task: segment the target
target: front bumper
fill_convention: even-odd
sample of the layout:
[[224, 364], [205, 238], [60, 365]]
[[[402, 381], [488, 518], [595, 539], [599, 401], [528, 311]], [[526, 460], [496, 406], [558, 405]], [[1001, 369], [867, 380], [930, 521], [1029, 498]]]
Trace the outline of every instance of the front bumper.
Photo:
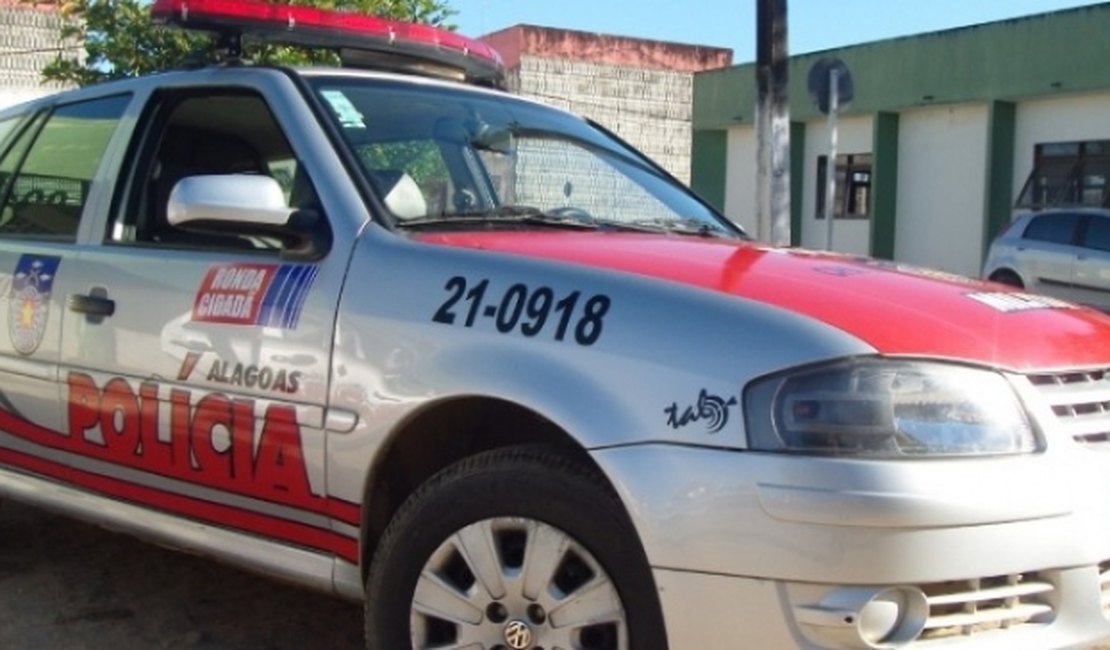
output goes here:
[[[1071, 647], [1110, 636], [1110, 619], [1102, 601], [1110, 601], [1110, 455], [1060, 443], [1041, 455], [1003, 458], [913, 461], [860, 461], [655, 445], [603, 450], [593, 454], [625, 500], [656, 575], [672, 648], [800, 647], [805, 648], [872, 648], [973, 646], [1041, 649]], [[895, 610], [907, 621], [884, 635], [884, 616]], [[901, 603], [868, 605], [874, 599]]]
[[699, 648], [709, 650], [800, 648], [805, 650], [860, 647], [925, 649], [970, 648], [993, 650], [1046, 650], [1054, 648], [1087, 648], [1092, 643], [1110, 635], [1110, 626], [1099, 603], [1099, 572], [1097, 567], [1087, 566], [1046, 572], [1054, 583], [1053, 617], [1044, 621], [1029, 621], [1004, 628], [999, 624], [966, 633], [948, 630], [932, 638], [925, 636], [904, 645], [888, 642], [869, 645], [852, 644], [851, 625], [821, 629], [798, 621], [793, 614], [807, 601], [802, 595], [835, 591], [839, 586], [788, 582], [660, 569], [654, 571], [666, 622], [669, 647], [673, 649]]

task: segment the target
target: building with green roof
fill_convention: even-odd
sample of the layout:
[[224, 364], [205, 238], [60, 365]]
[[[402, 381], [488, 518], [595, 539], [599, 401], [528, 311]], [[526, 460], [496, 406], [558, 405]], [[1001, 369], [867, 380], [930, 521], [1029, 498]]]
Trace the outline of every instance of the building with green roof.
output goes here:
[[[855, 99], [840, 115], [833, 249], [977, 275], [990, 240], [1021, 210], [1070, 205], [1110, 205], [1110, 2], [1086, 7], [794, 56], [789, 62], [792, 244], [813, 248], [825, 248], [824, 179], [830, 140], [826, 119], [812, 103], [805, 84], [809, 70], [821, 57], [836, 56], [851, 69]], [[756, 94], [755, 65], [750, 63], [695, 75], [691, 183], [695, 190], [752, 233], [757, 232]]]

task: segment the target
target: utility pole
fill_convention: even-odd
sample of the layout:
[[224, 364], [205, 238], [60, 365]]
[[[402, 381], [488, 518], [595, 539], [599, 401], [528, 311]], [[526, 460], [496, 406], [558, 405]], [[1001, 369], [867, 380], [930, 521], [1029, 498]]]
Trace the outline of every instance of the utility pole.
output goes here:
[[838, 206], [835, 205], [837, 183], [838, 135], [838, 113], [852, 101], [854, 93], [854, 84], [851, 73], [845, 64], [836, 57], [823, 57], [811, 66], [807, 82], [810, 95], [819, 111], [828, 115], [828, 127], [830, 143], [826, 166], [825, 194], [823, 215], [826, 222], [826, 250], [833, 250], [834, 223]]
[[828, 95], [829, 108], [828, 117], [828, 129], [830, 136], [830, 146], [826, 166], [826, 181], [824, 211], [824, 217], [826, 221], [826, 250], [833, 251], [834, 223], [837, 211], [836, 200], [838, 145], [838, 124], [840, 85], [840, 70], [834, 67], [829, 69], [829, 81], [830, 89]]
[[790, 155], [790, 128], [788, 83], [787, 0], [757, 0], [757, 47], [756, 70], [758, 99], [757, 114], [758, 121], [757, 200], [757, 238], [779, 246], [791, 244]]

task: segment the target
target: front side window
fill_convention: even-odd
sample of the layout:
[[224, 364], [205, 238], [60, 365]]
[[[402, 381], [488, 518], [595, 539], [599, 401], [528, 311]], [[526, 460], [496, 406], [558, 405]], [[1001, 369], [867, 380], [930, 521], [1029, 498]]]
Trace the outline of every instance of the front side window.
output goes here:
[[129, 201], [110, 223], [107, 238], [110, 243], [193, 249], [228, 249], [264, 253], [278, 253], [288, 245], [286, 240], [243, 224], [225, 224], [221, 227], [197, 228], [170, 224], [167, 213], [170, 197], [178, 182], [190, 176], [257, 175], [274, 179], [280, 187], [287, 207], [293, 210], [317, 207], [317, 196], [305, 168], [294, 152], [264, 98], [252, 91], [232, 89], [195, 89], [186, 91], [165, 91], [157, 96], [148, 112], [154, 127], [141, 147], [142, 153], [132, 155], [136, 160]]
[[70, 241], [75, 238], [81, 214], [89, 193], [89, 189], [121, 116], [130, 101], [130, 96], [121, 95], [60, 106], [52, 112], [41, 129], [28, 128], [10, 149], [0, 165], [0, 187], [4, 190], [0, 200], [0, 236]]
[[1094, 215], [1089, 218], [1082, 244], [1086, 248], [1102, 251], [1110, 251], [1110, 218]]
[[741, 231], [721, 218], [639, 154], [581, 119], [509, 96], [436, 86], [416, 86], [405, 83], [323, 76], [311, 81], [366, 177], [400, 227], [450, 227], [482, 221], [529, 227], [541, 221], [585, 228], [708, 233], [721, 236], [742, 236]]
[[1079, 215], [1074, 213], [1052, 213], [1040, 215], [1032, 219], [1023, 234], [1023, 238], [1042, 242], [1067, 245], [1073, 244], [1075, 240], [1075, 232], [1079, 222]]

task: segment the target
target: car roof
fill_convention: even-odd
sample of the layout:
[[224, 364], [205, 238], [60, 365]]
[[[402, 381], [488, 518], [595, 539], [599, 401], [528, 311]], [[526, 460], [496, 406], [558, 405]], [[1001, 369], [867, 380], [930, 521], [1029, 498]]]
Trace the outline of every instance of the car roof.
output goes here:
[[343, 77], [348, 78], [378, 79], [428, 88], [439, 88], [483, 94], [493, 97], [511, 97], [515, 100], [557, 110], [561, 109], [531, 99], [511, 94], [504, 90], [458, 81], [411, 73], [347, 67], [297, 67], [263, 64], [237, 65], [214, 64], [193, 68], [183, 68], [157, 72], [145, 75], [111, 80], [83, 87], [63, 90], [0, 109], [0, 119], [57, 103], [68, 103], [90, 97], [137, 91], [153, 85], [188, 86], [192, 80], [199, 85], [225, 74], [237, 76], [243, 75], [294, 74], [307, 78]]

